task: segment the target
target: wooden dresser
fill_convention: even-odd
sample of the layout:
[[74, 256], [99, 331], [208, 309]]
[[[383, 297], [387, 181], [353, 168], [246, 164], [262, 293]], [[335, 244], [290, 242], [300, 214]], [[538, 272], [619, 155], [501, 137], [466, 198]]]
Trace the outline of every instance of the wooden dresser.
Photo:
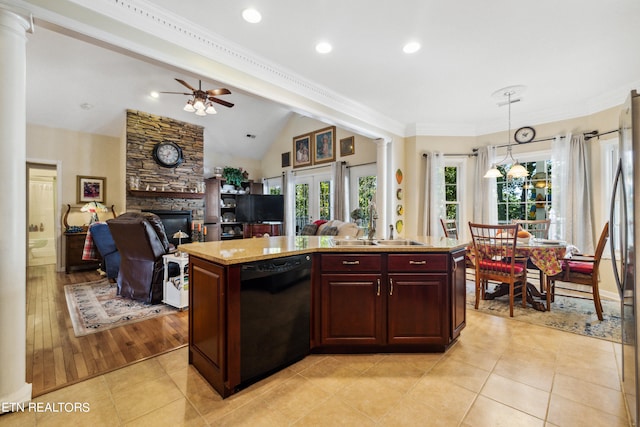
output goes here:
[[82, 260], [82, 256], [85, 240], [87, 233], [85, 232], [77, 232], [75, 233], [64, 233], [65, 239], [65, 272], [68, 273], [75, 270], [83, 270], [96, 268], [100, 265], [100, 260], [87, 260], [89, 261]]

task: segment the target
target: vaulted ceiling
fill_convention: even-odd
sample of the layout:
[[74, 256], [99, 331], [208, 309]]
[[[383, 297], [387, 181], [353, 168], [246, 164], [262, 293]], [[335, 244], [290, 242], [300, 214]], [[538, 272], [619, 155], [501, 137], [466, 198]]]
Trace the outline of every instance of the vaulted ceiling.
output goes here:
[[[509, 85], [526, 85], [521, 101], [513, 105], [513, 127], [580, 116], [621, 104], [631, 88], [640, 88], [640, 55], [636, 55], [640, 32], [640, 2], [633, 0], [578, 0], [525, 2], [509, 0], [443, 2], [434, 0], [372, 1], [361, 0], [308, 2], [285, 0], [224, 1], [220, 0], [129, 0], [110, 3], [112, 19], [126, 16], [114, 4], [135, 9], [140, 16], [159, 16], [175, 28], [190, 28], [193, 32], [251, 58], [256, 67], [274, 69], [285, 79], [338, 100], [333, 108], [349, 103], [350, 115], [357, 116], [359, 110], [384, 119], [374, 124], [401, 135], [476, 135], [506, 129], [506, 112], [491, 95], [496, 90]], [[253, 93], [165, 64], [140, 58], [38, 27], [28, 43], [28, 122], [106, 134], [121, 134], [122, 109], [137, 109], [204, 125], [206, 139], [214, 140], [223, 151], [252, 150], [246, 154], [259, 159], [285, 123], [291, 109]], [[217, 108], [218, 115], [199, 118], [181, 110], [187, 97], [172, 94], [150, 99], [150, 91], [182, 91], [176, 76], [195, 85], [201, 77], [205, 88], [228, 87], [233, 93], [223, 98], [237, 105], [231, 109]], [[262, 22], [252, 25], [242, 19], [241, 12], [250, 5], [262, 13]], [[331, 53], [320, 55], [313, 49], [318, 41], [329, 41], [333, 46]], [[414, 54], [403, 54], [402, 47], [408, 41], [418, 41], [422, 47]], [[246, 134], [257, 135], [248, 146]]]

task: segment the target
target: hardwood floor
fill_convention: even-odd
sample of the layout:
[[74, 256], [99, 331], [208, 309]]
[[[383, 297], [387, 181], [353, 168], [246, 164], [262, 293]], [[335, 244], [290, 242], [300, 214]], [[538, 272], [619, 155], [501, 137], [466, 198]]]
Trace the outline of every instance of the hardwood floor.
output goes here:
[[26, 381], [32, 384], [34, 397], [82, 380], [96, 376], [186, 345], [188, 341], [188, 310], [80, 337], [75, 336], [69, 315], [64, 293], [64, 285], [96, 280], [100, 278], [97, 272], [93, 270], [68, 274], [56, 272], [53, 265], [28, 267], [26, 295], [27, 300], [26, 361]]

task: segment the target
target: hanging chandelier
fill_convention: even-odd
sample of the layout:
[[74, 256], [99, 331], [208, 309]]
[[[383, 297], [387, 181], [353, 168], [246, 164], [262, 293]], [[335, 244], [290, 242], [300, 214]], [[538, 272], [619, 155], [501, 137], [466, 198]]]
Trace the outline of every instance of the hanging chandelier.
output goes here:
[[526, 177], [530, 174], [525, 167], [520, 164], [517, 160], [513, 158], [512, 152], [511, 135], [511, 103], [520, 101], [520, 98], [514, 98], [515, 95], [521, 94], [524, 89], [524, 86], [508, 86], [493, 93], [491, 97], [506, 98], [506, 101], [501, 102], [497, 105], [504, 105], [505, 102], [508, 106], [508, 122], [507, 145], [507, 153], [501, 161], [493, 163], [491, 167], [484, 176], [486, 178], [498, 178], [503, 176], [497, 166], [505, 162], [510, 159], [512, 165], [507, 172], [507, 178], [521, 178]]
[[192, 99], [189, 99], [183, 109], [184, 111], [191, 112], [195, 112], [195, 114], [201, 116], [205, 116], [208, 114], [217, 114], [212, 102], [207, 100], [206, 98], [198, 97], [198, 95], [194, 95]]

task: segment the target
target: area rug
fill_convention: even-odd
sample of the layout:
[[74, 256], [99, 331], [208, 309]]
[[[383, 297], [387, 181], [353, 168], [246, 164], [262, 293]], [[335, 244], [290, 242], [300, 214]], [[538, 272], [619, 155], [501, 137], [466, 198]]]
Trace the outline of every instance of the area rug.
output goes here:
[[116, 283], [111, 283], [106, 279], [96, 281], [71, 285], [65, 285], [64, 289], [68, 308], [76, 336], [83, 336], [93, 333], [137, 322], [164, 315], [179, 312], [174, 308], [163, 304], [151, 305], [116, 296], [117, 287]]
[[[603, 300], [603, 321], [598, 320], [592, 300], [566, 297], [556, 295], [555, 300], [552, 304], [551, 311], [536, 311], [529, 304], [526, 309], [521, 306], [522, 301], [518, 300], [514, 307], [514, 318], [509, 318], [509, 308], [508, 295], [491, 300], [480, 300], [478, 311], [489, 314], [508, 318], [518, 321], [526, 322], [587, 336], [617, 342], [621, 342], [621, 329], [620, 302]], [[467, 305], [470, 309], [474, 309], [475, 301], [475, 283], [467, 280]]]

